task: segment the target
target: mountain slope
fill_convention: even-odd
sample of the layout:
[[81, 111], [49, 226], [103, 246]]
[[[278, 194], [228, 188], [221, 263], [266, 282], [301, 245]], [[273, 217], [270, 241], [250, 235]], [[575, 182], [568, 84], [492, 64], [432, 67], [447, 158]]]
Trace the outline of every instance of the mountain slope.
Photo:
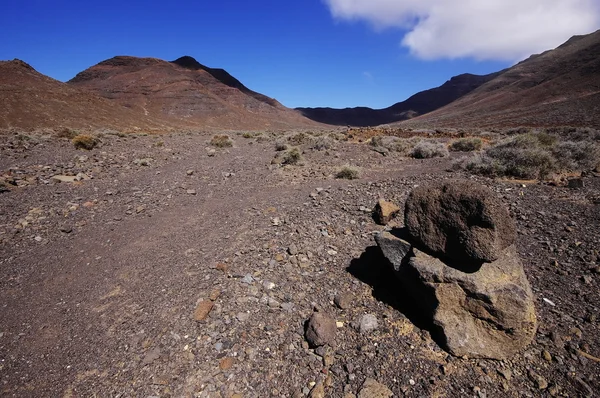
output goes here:
[[464, 74], [453, 77], [441, 86], [417, 93], [405, 100], [383, 109], [374, 109], [363, 107], [341, 109], [325, 108], [297, 108], [303, 115], [313, 120], [324, 123], [338, 125], [365, 126], [373, 126], [405, 120], [437, 109], [463, 96], [499, 75], [499, 72], [483, 76], [470, 74]]
[[285, 107], [275, 100], [250, 90], [222, 69], [207, 68], [190, 57], [183, 57], [173, 62], [169, 62], [153, 58], [141, 58], [125, 56], [117, 56], [87, 69], [68, 82], [69, 84], [89, 91], [151, 116], [163, 120], [172, 125], [232, 129], [279, 128], [311, 126], [317, 125], [296, 111]]
[[159, 121], [134, 110], [128, 109], [108, 100], [89, 93], [48, 77], [38, 72], [25, 62], [18, 60], [0, 62], [0, 128], [8, 128], [13, 127], [25, 129], [66, 127], [77, 128], [94, 128], [101, 127], [125, 129], [130, 128], [164, 128], [163, 124]]
[[469, 126], [475, 127], [528, 125], [532, 126], [551, 125], [600, 126], [600, 31], [584, 36], [575, 36], [557, 48], [529, 58], [506, 70], [495, 78], [447, 106], [401, 124], [409, 126], [450, 126], [454, 127]]

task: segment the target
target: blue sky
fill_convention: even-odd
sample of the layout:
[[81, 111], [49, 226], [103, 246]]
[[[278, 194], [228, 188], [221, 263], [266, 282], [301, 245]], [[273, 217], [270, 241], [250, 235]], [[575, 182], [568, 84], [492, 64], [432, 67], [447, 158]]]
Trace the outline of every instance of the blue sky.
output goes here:
[[[450, 23], [450, 10], [441, 18], [422, 6], [437, 0], [398, 1], [409, 8], [398, 9], [387, 0], [330, 0], [180, 1], [165, 2], [112, 0], [98, 2], [74, 1], [4, 0], [0, 9], [0, 60], [22, 59], [42, 73], [62, 81], [99, 62], [117, 55], [145, 56], [173, 60], [183, 55], [190, 55], [207, 66], [224, 68], [251, 89], [275, 98], [288, 107], [307, 106], [349, 107], [354, 106], [387, 107], [419, 91], [440, 85], [453, 76], [465, 72], [479, 74], [490, 73], [514, 64], [523, 54], [506, 52], [506, 46], [499, 45], [496, 56], [481, 50], [492, 48], [484, 42], [459, 46], [460, 39], [446, 33], [458, 31]], [[576, 33], [588, 33], [600, 25], [595, 18]], [[419, 21], [436, 24], [423, 33], [417, 30]], [[433, 30], [440, 35], [433, 45], [425, 40]], [[555, 40], [557, 46], [571, 35], [570, 31]], [[570, 0], [574, 2], [593, 4], [595, 0]], [[518, 0], [523, 3], [547, 0]], [[532, 53], [526, 48], [518, 50], [525, 54]], [[477, 30], [469, 36], [477, 38]]]

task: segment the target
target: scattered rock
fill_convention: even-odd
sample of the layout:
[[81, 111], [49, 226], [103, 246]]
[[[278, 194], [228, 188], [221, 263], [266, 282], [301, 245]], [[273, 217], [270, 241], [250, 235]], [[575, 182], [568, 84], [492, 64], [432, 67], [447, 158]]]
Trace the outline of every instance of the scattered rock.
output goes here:
[[377, 223], [381, 225], [385, 225], [399, 213], [401, 209], [396, 205], [394, 203], [390, 202], [380, 199], [376, 205], [373, 211], [374, 218]]
[[372, 314], [366, 314], [361, 317], [359, 322], [358, 329], [360, 333], [367, 333], [374, 330], [378, 328], [378, 321], [376, 316]]
[[214, 305], [213, 301], [208, 300], [204, 300], [199, 303], [196, 308], [194, 312], [194, 320], [198, 321], [202, 321], [206, 319], [211, 311]]
[[320, 312], [315, 312], [308, 321], [306, 327], [305, 336], [308, 342], [313, 348], [327, 344], [332, 344], [335, 338], [337, 328], [336, 325], [335, 320]]
[[389, 398], [393, 396], [393, 392], [386, 386], [382, 384], [371, 378], [367, 378], [362, 385], [360, 390], [358, 394], [358, 398]]
[[325, 398], [325, 388], [323, 383], [322, 382], [318, 382], [312, 389], [309, 394], [309, 398]]
[[432, 254], [445, 257], [460, 262], [490, 262], [498, 259], [502, 251], [514, 243], [516, 236], [516, 227], [506, 208], [490, 189], [469, 181], [452, 181], [419, 186], [410, 193], [405, 206], [405, 225], [414, 241]]
[[76, 176], [58, 175], [54, 175], [56, 176], [52, 176], [51, 179], [62, 183], [63, 182], [69, 182], [71, 183], [77, 181], [77, 177]]
[[346, 293], [342, 293], [337, 295], [334, 297], [334, 303], [338, 308], [343, 309], [349, 309], [352, 303], [352, 297], [350, 294]]
[[530, 379], [536, 383], [536, 387], [541, 390], [545, 389], [548, 387], [548, 383], [545, 378], [531, 370], [529, 370], [528, 374]]
[[224, 357], [226, 358], [222, 358], [219, 363], [219, 368], [222, 370], [228, 370], [232, 368], [235, 363], [235, 359], [232, 357]]
[[196, 190], [192, 189], [190, 189], [186, 191], [186, 193], [191, 195], [195, 195], [197, 194]]
[[584, 186], [584, 180], [581, 178], [570, 178], [572, 179], [568, 179], [568, 188], [575, 189], [583, 188]]

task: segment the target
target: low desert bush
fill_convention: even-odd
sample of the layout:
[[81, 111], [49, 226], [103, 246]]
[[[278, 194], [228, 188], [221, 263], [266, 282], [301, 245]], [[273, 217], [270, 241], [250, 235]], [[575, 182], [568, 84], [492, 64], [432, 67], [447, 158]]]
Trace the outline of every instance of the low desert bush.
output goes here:
[[311, 141], [311, 137], [306, 133], [302, 132], [300, 132], [288, 137], [288, 142], [292, 145], [301, 145], [309, 143]]
[[282, 165], [294, 165], [299, 163], [302, 158], [300, 150], [297, 148], [292, 148], [287, 151], [286, 151], [282, 157], [281, 162]]
[[423, 140], [415, 145], [410, 154], [411, 157], [419, 159], [425, 159], [437, 157], [444, 157], [449, 155], [448, 149], [444, 143]]
[[359, 171], [356, 167], [348, 166], [344, 166], [336, 173], [335, 177], [339, 179], [346, 179], [351, 180], [358, 179], [359, 177]]
[[284, 151], [288, 149], [288, 145], [282, 140], [276, 140], [275, 143], [275, 150], [278, 151]]
[[76, 136], [72, 139], [72, 142], [76, 149], [81, 149], [90, 150], [94, 148], [98, 143], [98, 140], [94, 137], [89, 135], [81, 134]]
[[210, 145], [220, 148], [231, 147], [233, 146], [233, 142], [228, 135], [216, 135], [214, 136], [213, 136], [210, 142]]
[[78, 135], [78, 132], [74, 130], [66, 128], [64, 128], [57, 132], [56, 135], [59, 138], [65, 138], [71, 140], [74, 138]]
[[528, 179], [545, 179], [556, 173], [570, 172], [594, 169], [600, 162], [600, 147], [597, 143], [588, 140], [580, 141], [561, 141], [557, 135], [539, 132], [518, 135], [508, 138], [489, 148], [482, 154], [467, 160], [462, 164], [464, 168], [476, 174], [495, 176], [505, 176]]
[[311, 146], [311, 149], [320, 151], [325, 150], [329, 150], [333, 148], [334, 143], [332, 138], [328, 136], [323, 135], [323, 136], [316, 137], [314, 141]]
[[400, 154], [403, 156], [409, 156], [414, 148], [421, 140], [419, 137], [403, 138], [392, 136], [375, 136], [371, 138], [370, 144], [376, 148], [384, 148], [391, 152], [395, 152]]
[[253, 134], [249, 132], [244, 132], [242, 135], [243, 138], [249, 139], [254, 137], [254, 134]]
[[456, 152], [466, 152], [477, 151], [481, 149], [483, 142], [481, 138], [477, 137], [467, 137], [463, 138], [460, 138], [455, 141], [451, 143], [449, 149]]

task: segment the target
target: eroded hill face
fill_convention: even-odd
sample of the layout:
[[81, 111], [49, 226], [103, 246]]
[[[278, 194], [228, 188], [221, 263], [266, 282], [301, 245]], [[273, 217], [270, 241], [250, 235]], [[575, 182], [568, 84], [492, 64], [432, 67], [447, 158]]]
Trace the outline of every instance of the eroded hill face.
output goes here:
[[283, 128], [307, 126], [314, 126], [315, 123], [305, 118], [298, 113], [261, 94], [251, 91], [224, 70], [205, 67], [190, 57], [183, 57], [173, 62], [169, 62], [153, 58], [140, 58], [124, 56], [118, 56], [100, 63], [78, 74], [69, 84], [75, 87], [82, 88], [149, 116], [163, 120], [172, 125], [192, 126], [197, 125], [209, 128], [242, 129], [265, 128]]
[[67, 127], [74, 128], [82, 128], [99, 127], [129, 129], [141, 128], [148, 129], [162, 129], [166, 126], [160, 121], [132, 109], [128, 109], [118, 104], [88, 92], [50, 78], [38, 72], [25, 62], [18, 60], [11, 61], [0, 61], [0, 104], [0, 128], [10, 128], [14, 127], [26, 129]]
[[508, 69], [492, 80], [447, 106], [420, 117], [403, 123], [407, 125], [466, 126], [481, 126], [546, 125], [600, 126], [600, 30], [589, 35], [576, 36], [557, 48], [529, 58]]

